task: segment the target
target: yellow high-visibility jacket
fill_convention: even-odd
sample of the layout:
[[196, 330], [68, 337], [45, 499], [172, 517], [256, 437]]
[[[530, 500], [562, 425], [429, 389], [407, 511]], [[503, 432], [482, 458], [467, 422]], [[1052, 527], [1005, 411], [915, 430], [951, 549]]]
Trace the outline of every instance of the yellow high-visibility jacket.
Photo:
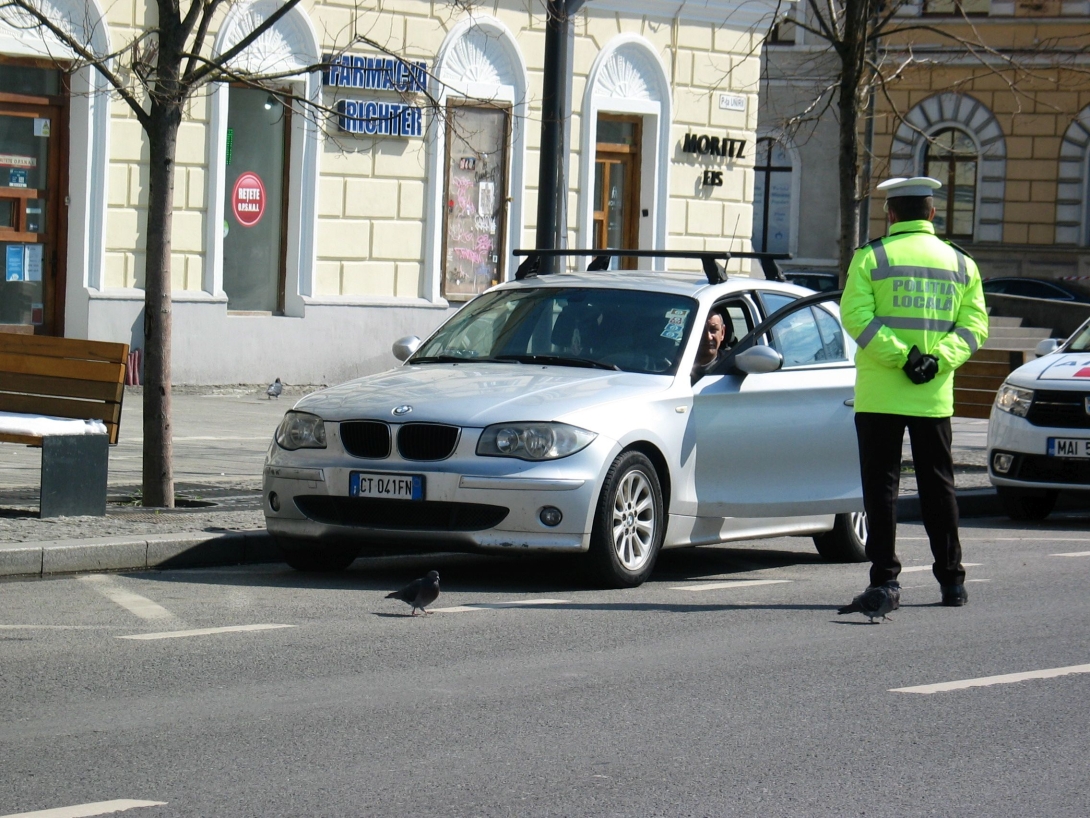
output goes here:
[[[953, 373], [988, 339], [988, 320], [980, 276], [976, 263], [959, 249], [937, 237], [930, 221], [918, 220], [892, 224], [888, 236], [860, 247], [853, 256], [841, 302], [842, 325], [857, 342], [855, 411], [927, 417], [947, 417], [953, 414]], [[939, 361], [939, 373], [930, 383], [915, 385], [902, 369], [914, 344], [923, 353], [934, 355]]]

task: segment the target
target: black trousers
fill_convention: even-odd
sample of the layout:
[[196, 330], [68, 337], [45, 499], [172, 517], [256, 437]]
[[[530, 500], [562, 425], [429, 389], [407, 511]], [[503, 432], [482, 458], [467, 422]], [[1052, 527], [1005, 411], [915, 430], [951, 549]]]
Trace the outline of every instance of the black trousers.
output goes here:
[[859, 412], [855, 416], [860, 457], [863, 495], [869, 528], [865, 552], [872, 564], [870, 576], [872, 586], [897, 579], [901, 569], [895, 550], [896, 516], [904, 431], [908, 428], [924, 524], [934, 558], [933, 573], [942, 586], [963, 584], [965, 575], [958, 531], [958, 510], [955, 492], [951, 449], [952, 435], [950, 419]]

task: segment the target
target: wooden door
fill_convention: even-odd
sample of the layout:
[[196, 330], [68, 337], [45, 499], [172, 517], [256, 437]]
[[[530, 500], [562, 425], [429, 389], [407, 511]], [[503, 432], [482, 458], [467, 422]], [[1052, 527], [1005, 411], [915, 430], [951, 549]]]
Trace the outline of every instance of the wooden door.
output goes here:
[[62, 334], [65, 280], [62, 248], [65, 225], [62, 189], [62, 142], [64, 109], [58, 105], [16, 102], [14, 95], [2, 94], [0, 98], [0, 260], [4, 265], [4, 273], [0, 281], [0, 330], [48, 335]]

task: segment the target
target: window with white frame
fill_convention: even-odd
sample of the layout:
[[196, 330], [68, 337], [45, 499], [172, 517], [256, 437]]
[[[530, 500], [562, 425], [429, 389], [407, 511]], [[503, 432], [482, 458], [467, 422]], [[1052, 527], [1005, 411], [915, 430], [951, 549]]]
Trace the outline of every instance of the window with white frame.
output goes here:
[[790, 154], [782, 141], [769, 137], [757, 139], [754, 172], [755, 172], [752, 243], [755, 252], [790, 253], [794, 187], [793, 175], [796, 171]]
[[979, 156], [975, 142], [965, 131], [957, 128], [946, 128], [933, 135], [926, 149], [925, 158], [925, 174], [942, 182], [942, 187], [935, 191], [933, 195], [936, 212], [934, 226], [937, 234], [944, 237], [972, 239], [976, 213], [977, 179]]

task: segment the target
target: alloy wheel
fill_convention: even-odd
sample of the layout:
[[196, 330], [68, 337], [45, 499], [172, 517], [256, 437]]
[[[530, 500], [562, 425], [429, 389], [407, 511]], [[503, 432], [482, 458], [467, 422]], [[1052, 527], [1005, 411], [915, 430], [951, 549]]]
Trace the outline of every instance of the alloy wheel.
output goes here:
[[612, 540], [618, 559], [626, 570], [638, 572], [652, 555], [657, 523], [652, 488], [647, 478], [641, 471], [634, 469], [622, 477], [615, 493], [612, 514]]

